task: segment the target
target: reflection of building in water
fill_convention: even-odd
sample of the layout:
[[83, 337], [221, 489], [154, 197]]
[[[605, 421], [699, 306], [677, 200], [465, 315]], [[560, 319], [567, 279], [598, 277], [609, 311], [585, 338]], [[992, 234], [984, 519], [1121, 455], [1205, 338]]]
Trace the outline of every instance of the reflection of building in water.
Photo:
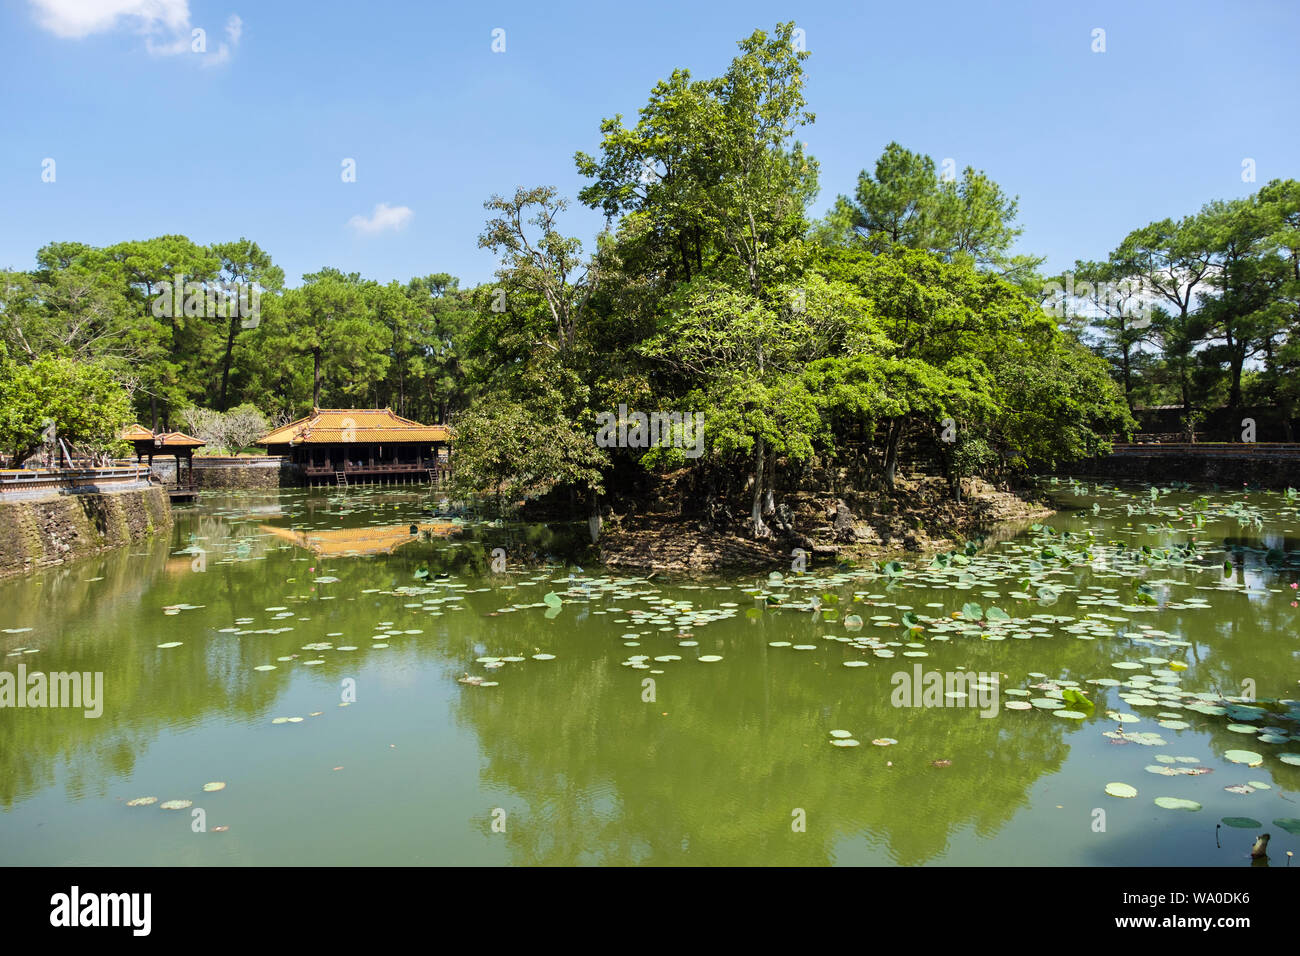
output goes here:
[[190, 535], [187, 546], [169, 557], [164, 567], [169, 574], [182, 574], [207, 570], [209, 563], [256, 560], [265, 557], [268, 550], [268, 542], [266, 536], [255, 533], [252, 528], [226, 522], [211, 522], [206, 524], [200, 520], [199, 533]]
[[454, 522], [435, 522], [425, 524], [376, 526], [331, 530], [303, 530], [264, 524], [260, 526], [262, 530], [302, 548], [323, 556], [345, 556], [390, 553], [400, 546], [428, 535], [446, 537], [459, 529]]

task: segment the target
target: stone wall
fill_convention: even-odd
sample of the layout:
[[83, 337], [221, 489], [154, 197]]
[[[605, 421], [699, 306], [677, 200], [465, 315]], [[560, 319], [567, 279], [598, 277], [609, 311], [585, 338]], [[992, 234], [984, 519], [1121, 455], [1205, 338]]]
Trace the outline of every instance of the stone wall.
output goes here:
[[[297, 468], [285, 458], [256, 456], [237, 457], [196, 456], [193, 461], [195, 486], [199, 490], [275, 489], [282, 487], [294, 487], [304, 483]], [[151, 471], [166, 487], [175, 487], [177, 480], [174, 460], [170, 458], [155, 458]], [[181, 469], [182, 479], [189, 477], [189, 466], [182, 462]]]
[[236, 489], [271, 489], [296, 486], [302, 483], [297, 469], [288, 459], [277, 457], [224, 458], [211, 457], [194, 458], [194, 475], [196, 487], [200, 490]]
[[169, 498], [164, 488], [153, 486], [142, 490], [65, 494], [15, 501], [0, 501], [0, 577], [36, 570], [126, 544], [170, 528], [172, 517]]
[[1146, 457], [1130, 454], [1080, 461], [1061, 468], [1057, 474], [1064, 476], [1123, 479], [1157, 483], [1180, 481], [1240, 487], [1244, 484], [1260, 487], [1279, 489], [1290, 487], [1300, 488], [1300, 460], [1277, 458], [1225, 458], [1181, 456], [1156, 456]]

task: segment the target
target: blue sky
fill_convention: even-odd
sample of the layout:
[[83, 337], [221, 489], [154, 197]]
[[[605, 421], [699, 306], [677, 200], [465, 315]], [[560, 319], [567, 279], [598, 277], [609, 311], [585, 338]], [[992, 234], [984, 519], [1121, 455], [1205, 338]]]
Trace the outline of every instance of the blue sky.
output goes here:
[[[1189, 214], [1211, 199], [1245, 195], [1272, 178], [1300, 177], [1300, 3], [1278, 0], [1082, 3], [1018, 2], [806, 3], [722, 2], [468, 4], [208, 0], [2, 0], [0, 15], [0, 267], [31, 268], [36, 249], [52, 240], [99, 244], [176, 232], [205, 243], [247, 236], [266, 247], [293, 283], [326, 264], [384, 281], [445, 270], [470, 283], [489, 279], [496, 263], [475, 245], [489, 194], [549, 183], [574, 200], [565, 227], [590, 247], [602, 219], [576, 204], [575, 150], [596, 151], [601, 118], [620, 112], [633, 120], [654, 82], [681, 65], [701, 78], [722, 72], [743, 35], [791, 18], [806, 32], [809, 104], [818, 119], [802, 136], [821, 165], [820, 214], [891, 141], [985, 171], [1020, 200], [1021, 250], [1048, 256], [1048, 269], [1065, 269], [1077, 258], [1101, 258], [1131, 229], [1158, 218]], [[194, 28], [206, 30], [206, 53], [190, 52]], [[1255, 160], [1257, 183], [1242, 182], [1242, 161]], [[344, 158], [356, 160], [356, 182], [340, 178]], [[492, 52], [495, 28], [505, 29], [505, 52]], [[1097, 28], [1105, 30], [1105, 53], [1092, 52]], [[41, 181], [45, 159], [54, 159], [54, 182]]]

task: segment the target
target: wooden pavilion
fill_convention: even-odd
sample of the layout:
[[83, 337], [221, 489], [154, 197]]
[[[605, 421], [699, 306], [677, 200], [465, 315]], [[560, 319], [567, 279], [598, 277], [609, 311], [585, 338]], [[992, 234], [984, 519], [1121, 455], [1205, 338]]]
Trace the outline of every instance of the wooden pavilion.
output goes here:
[[[176, 489], [193, 488], [193, 454], [194, 450], [207, 444], [202, 440], [178, 431], [155, 433], [137, 423], [129, 427], [123, 434], [123, 439], [132, 443], [138, 464], [145, 457], [152, 469], [154, 456], [173, 457], [176, 463]], [[188, 479], [183, 486], [181, 463], [182, 459], [188, 464]]]
[[312, 414], [276, 429], [259, 439], [269, 455], [285, 456], [301, 469], [308, 482], [331, 481], [344, 486], [352, 481], [417, 480], [439, 481], [449, 473], [451, 431], [446, 425], [425, 425], [399, 416], [386, 409], [313, 409]]

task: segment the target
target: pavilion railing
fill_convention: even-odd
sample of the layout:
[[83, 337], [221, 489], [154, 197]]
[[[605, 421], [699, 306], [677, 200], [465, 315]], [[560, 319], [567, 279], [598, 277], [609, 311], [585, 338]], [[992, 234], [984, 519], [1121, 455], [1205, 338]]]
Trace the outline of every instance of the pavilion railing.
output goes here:
[[149, 467], [132, 465], [124, 467], [93, 467], [58, 469], [22, 469], [0, 470], [0, 493], [16, 493], [37, 490], [53, 490], [121, 484], [131, 484], [149, 480]]
[[426, 459], [421, 458], [414, 462], [404, 462], [366, 463], [358, 464], [350, 462], [318, 464], [306, 464], [302, 466], [305, 474], [312, 477], [323, 476], [331, 476], [341, 471], [346, 474], [374, 474], [379, 475], [388, 474], [421, 473], [431, 470], [445, 472], [450, 471], [450, 465], [447, 459], [430, 458]]

